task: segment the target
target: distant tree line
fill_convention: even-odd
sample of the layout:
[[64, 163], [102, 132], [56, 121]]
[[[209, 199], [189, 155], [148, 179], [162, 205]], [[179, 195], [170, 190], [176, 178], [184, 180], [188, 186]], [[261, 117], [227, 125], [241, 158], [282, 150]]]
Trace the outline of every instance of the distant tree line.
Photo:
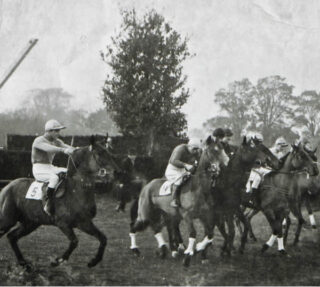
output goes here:
[[312, 137], [319, 137], [320, 133], [319, 125], [320, 109], [320, 94], [313, 90], [303, 92], [299, 95], [294, 95], [293, 90], [294, 86], [287, 83], [285, 78], [277, 75], [259, 79], [255, 85], [247, 79], [232, 82], [225, 88], [218, 90], [214, 96], [214, 102], [220, 106], [220, 114], [207, 120], [202, 126], [207, 130], [211, 130], [216, 127], [228, 127], [232, 129], [234, 133], [235, 141], [239, 142], [241, 137], [241, 133], [246, 130], [253, 130], [261, 132], [266, 143], [271, 145], [277, 137], [281, 135], [286, 137], [286, 139], [292, 142], [297, 136], [293, 128], [297, 128], [305, 131]]
[[5, 134], [19, 134], [30, 135], [43, 134], [46, 121], [53, 118], [58, 120], [68, 128], [62, 134], [77, 135], [107, 134], [107, 132], [111, 135], [117, 134], [118, 130], [115, 124], [111, 119], [109, 114], [106, 110], [102, 108], [94, 112], [90, 113], [86, 111], [73, 108], [73, 96], [60, 88], [53, 88], [49, 89], [39, 89], [30, 91], [25, 101], [18, 107], [12, 111], [0, 113], [0, 146], [4, 146]]

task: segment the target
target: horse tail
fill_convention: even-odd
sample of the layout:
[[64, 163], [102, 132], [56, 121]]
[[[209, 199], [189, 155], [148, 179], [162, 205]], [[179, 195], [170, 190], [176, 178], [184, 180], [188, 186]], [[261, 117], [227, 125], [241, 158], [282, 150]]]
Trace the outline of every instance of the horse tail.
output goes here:
[[152, 193], [151, 191], [150, 184], [146, 184], [148, 185], [144, 186], [141, 192], [139, 197], [137, 218], [134, 224], [133, 229], [136, 231], [141, 231], [147, 228], [150, 222], [150, 218], [152, 215], [153, 205], [151, 197]]

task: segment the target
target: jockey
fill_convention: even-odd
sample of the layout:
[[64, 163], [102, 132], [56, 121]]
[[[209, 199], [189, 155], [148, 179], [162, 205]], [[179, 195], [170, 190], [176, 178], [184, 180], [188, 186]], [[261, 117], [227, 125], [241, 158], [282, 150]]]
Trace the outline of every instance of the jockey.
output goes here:
[[[261, 181], [265, 175], [272, 171], [270, 170], [272, 169], [264, 167], [260, 162], [256, 162], [254, 167], [251, 170], [249, 178], [246, 185], [246, 192], [249, 193], [253, 193], [253, 191], [257, 190]], [[263, 141], [263, 136], [259, 133], [250, 133], [247, 135], [247, 139], [250, 140], [253, 138], [257, 139], [258, 141], [262, 143]]]
[[58, 174], [62, 172], [66, 172], [68, 170], [65, 168], [57, 167], [52, 165], [53, 159], [56, 153], [64, 153], [71, 156], [75, 148], [74, 148], [64, 143], [62, 140], [58, 139], [60, 130], [66, 128], [60, 124], [57, 120], [52, 119], [46, 122], [45, 127], [45, 131], [44, 135], [37, 137], [34, 141], [32, 145], [32, 149], [31, 158], [33, 166], [32, 168], [33, 174], [35, 179], [39, 181], [48, 182], [47, 193], [47, 198], [44, 210], [48, 215], [53, 215], [54, 211], [54, 207], [52, 203], [54, 195], [54, 191], [59, 180]]
[[176, 207], [180, 207], [180, 196], [181, 186], [183, 182], [184, 176], [191, 173], [195, 170], [195, 163], [198, 158], [199, 154], [199, 150], [201, 149], [201, 140], [194, 138], [189, 140], [188, 144], [181, 144], [175, 147], [172, 153], [168, 164], [165, 172], [165, 176], [168, 181], [173, 182], [172, 195], [173, 193], [173, 201], [171, 202], [171, 206]]
[[221, 142], [223, 145], [224, 149], [226, 153], [229, 157], [230, 159], [230, 156], [234, 155], [236, 148], [236, 146], [230, 144], [230, 143], [232, 140], [233, 133], [230, 128], [226, 128], [224, 129], [223, 130], [225, 135], [222, 140]]
[[287, 147], [288, 147], [288, 145], [286, 141], [283, 137], [279, 137], [275, 142], [274, 146], [271, 148], [270, 149], [270, 150], [279, 160], [283, 158], [289, 151]]
[[225, 136], [225, 131], [221, 128], [216, 128], [213, 132], [212, 134], [215, 140], [219, 141], [223, 141], [222, 140]]

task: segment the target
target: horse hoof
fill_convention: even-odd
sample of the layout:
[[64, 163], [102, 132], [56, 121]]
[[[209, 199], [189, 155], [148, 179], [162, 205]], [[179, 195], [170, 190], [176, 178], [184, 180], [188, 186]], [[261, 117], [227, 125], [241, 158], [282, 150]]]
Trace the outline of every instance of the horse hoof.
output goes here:
[[97, 265], [100, 260], [98, 260], [94, 258], [95, 259], [93, 259], [86, 265], [90, 268], [91, 268]]
[[284, 257], [290, 258], [291, 256], [283, 249], [281, 250], [279, 250], [279, 254]]
[[243, 255], [244, 253], [244, 249], [243, 248], [239, 248], [238, 253], [239, 251], [239, 254]]
[[312, 225], [312, 229], [317, 229], [317, 226], [316, 225]]
[[178, 258], [179, 256], [179, 255], [178, 251], [172, 251], [171, 256], [172, 254], [172, 258]]
[[204, 266], [205, 265], [209, 264], [209, 260], [207, 259], [202, 259], [201, 262]]
[[138, 248], [134, 248], [130, 249], [131, 253], [136, 256], [139, 257], [140, 257], [140, 252]]
[[33, 265], [29, 262], [25, 261], [19, 261], [19, 265], [21, 265], [25, 272], [29, 273], [34, 269]]
[[60, 265], [66, 261], [62, 258], [56, 258], [55, 260], [51, 262], [51, 266], [54, 267], [56, 267]]
[[185, 267], [189, 267], [190, 265], [191, 260], [191, 256], [188, 254], [186, 254], [183, 260], [183, 266]]
[[269, 245], [265, 244], [264, 244], [262, 247], [261, 251], [260, 251], [262, 255], [267, 249], [268, 251]]
[[158, 255], [160, 259], [165, 259], [167, 255], [167, 249], [166, 245], [162, 245], [157, 252], [157, 256]]

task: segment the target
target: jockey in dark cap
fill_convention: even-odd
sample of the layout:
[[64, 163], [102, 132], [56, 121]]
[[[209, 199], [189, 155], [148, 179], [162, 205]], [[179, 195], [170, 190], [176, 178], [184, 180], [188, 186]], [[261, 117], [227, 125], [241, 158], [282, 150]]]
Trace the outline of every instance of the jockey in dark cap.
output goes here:
[[230, 143], [232, 139], [230, 138], [233, 136], [233, 132], [229, 128], [225, 128], [224, 131], [225, 136], [224, 137], [221, 142], [223, 144], [225, 152], [226, 152], [229, 157], [230, 157], [234, 154], [237, 149], [238, 148], [234, 145], [231, 145]]
[[214, 137], [218, 140], [220, 141], [225, 137], [225, 133], [223, 129], [221, 128], [216, 128], [213, 132], [212, 134], [213, 136]]

